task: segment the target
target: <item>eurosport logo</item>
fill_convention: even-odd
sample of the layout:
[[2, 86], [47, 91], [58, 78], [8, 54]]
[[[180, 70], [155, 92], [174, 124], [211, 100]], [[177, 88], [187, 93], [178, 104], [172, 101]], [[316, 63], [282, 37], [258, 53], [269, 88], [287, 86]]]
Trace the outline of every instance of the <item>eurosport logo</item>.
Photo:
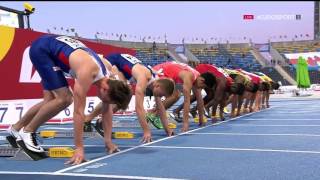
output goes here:
[[248, 14], [244, 14], [243, 16], [243, 20], [300, 20], [302, 19], [302, 15], [300, 14], [284, 14], [268, 15], [269, 14], [263, 15], [258, 15]]

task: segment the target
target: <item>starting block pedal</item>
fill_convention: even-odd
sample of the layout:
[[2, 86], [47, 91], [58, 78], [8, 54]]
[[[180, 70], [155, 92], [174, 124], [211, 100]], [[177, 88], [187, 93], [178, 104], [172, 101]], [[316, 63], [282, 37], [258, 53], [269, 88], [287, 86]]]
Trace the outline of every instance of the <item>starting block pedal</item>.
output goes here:
[[[244, 113], [245, 111], [244, 107], [243, 109], [242, 107], [240, 110], [240, 113]], [[235, 112], [238, 113], [238, 108], [235, 108]]]
[[10, 136], [6, 136], [6, 138], [10, 145], [14, 148], [19, 148], [19, 147], [14, 137]]
[[[199, 123], [199, 117], [195, 117], [194, 120], [195, 123]], [[207, 123], [207, 117], [204, 116], [203, 118], [203, 122], [206, 123]]]
[[176, 129], [177, 128], [176, 124], [172, 123], [169, 123], [168, 126], [170, 129]]
[[35, 160], [35, 161], [47, 158], [48, 157], [46, 153], [46, 152], [39, 153], [31, 151], [28, 149], [27, 148], [22, 140], [18, 141], [17, 140], [17, 144], [21, 147], [20, 148], [14, 157], [12, 157], [12, 159], [19, 160]]
[[226, 114], [230, 114], [231, 112], [226, 108], [228, 107], [224, 107], [223, 112]]
[[134, 134], [130, 132], [112, 132], [112, 138], [117, 139], [130, 139], [134, 138]]
[[53, 148], [49, 148], [48, 152], [48, 156], [52, 158], [68, 158], [72, 157], [74, 153], [74, 149], [73, 149], [69, 147], [51, 147]]
[[218, 112], [215, 116], [211, 116], [211, 118], [220, 118], [220, 116]]

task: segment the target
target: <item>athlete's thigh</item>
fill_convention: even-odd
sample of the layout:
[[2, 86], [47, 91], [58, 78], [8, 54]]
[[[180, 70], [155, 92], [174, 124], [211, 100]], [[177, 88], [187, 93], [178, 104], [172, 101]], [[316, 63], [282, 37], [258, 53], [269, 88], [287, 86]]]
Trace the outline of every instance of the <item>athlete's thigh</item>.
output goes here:
[[39, 74], [41, 78], [41, 82], [44, 89], [50, 91], [63, 87], [68, 87], [68, 83], [65, 77], [61, 68], [55, 65], [55, 58], [51, 56], [47, 49], [46, 48], [42, 46], [38, 43], [39, 44], [35, 43], [30, 49], [30, 55], [31, 61], [33, 65]]

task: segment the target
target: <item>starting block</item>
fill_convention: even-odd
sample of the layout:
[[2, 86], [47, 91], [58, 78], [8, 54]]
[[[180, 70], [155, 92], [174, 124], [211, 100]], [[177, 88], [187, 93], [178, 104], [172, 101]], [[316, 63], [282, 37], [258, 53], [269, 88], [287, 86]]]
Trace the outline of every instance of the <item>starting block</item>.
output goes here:
[[74, 153], [74, 149], [73, 149], [69, 147], [51, 147], [53, 148], [49, 148], [48, 155], [49, 157], [54, 158], [68, 158], [72, 157]]
[[112, 132], [112, 138], [119, 139], [130, 139], [134, 138], [134, 134], [130, 132]]
[[9, 157], [9, 159], [18, 160], [35, 160], [35, 161], [47, 158], [47, 154], [45, 152], [41, 153], [31, 152], [33, 151], [28, 150], [22, 140], [16, 142], [16, 140], [11, 136], [7, 136], [6, 138], [9, 143], [11, 146], [4, 147], [0, 147], [0, 157]]
[[[195, 117], [194, 120], [195, 123], [199, 123], [199, 117]], [[207, 117], [204, 116], [203, 118], [203, 122], [206, 123], [207, 123]]]
[[41, 153], [39, 153], [28, 150], [22, 140], [15, 142], [18, 146], [18, 148], [12, 147], [8, 145], [9, 146], [4, 146], [0, 147], [0, 157], [7, 157], [7, 159], [12, 160], [32, 160], [36, 161], [50, 157], [53, 158], [69, 158], [73, 156], [74, 152], [73, 148], [67, 147], [52, 147], [48, 149], [45, 149], [45, 151]]
[[[63, 131], [65, 132], [59, 131], [53, 131], [49, 130], [51, 131], [40, 131], [40, 137], [45, 138], [73, 138], [74, 136], [74, 132], [72, 131]], [[84, 132], [84, 135], [83, 135], [85, 138], [90, 137], [102, 137], [96, 132]]]
[[12, 157], [16, 155], [16, 154], [19, 150], [19, 148], [5, 147], [1, 147], [0, 150], [0, 157]]
[[37, 161], [43, 159], [48, 158], [48, 156], [46, 152], [39, 153], [31, 151], [28, 149], [27, 148], [22, 140], [18, 141], [17, 142], [17, 143], [20, 147], [18, 151], [15, 156], [10, 159], [19, 160], [32, 160]]
[[21, 148], [15, 148], [11, 147], [7, 146], [9, 147], [1, 147], [0, 150], [0, 157], [8, 157], [8, 159], [13, 160], [39, 160], [44, 158], [46, 157], [41, 157], [36, 154], [38, 153], [33, 153], [29, 151], [27, 152], [25, 151]]
[[33, 152], [27, 149], [23, 143], [24, 142], [18, 142], [19, 145], [24, 145], [20, 148], [5, 147], [1, 147], [0, 150], [0, 157], [10, 157], [7, 159], [14, 160], [35, 160], [35, 161], [47, 158], [49, 157], [54, 158], [69, 158], [73, 156], [74, 152], [74, 150], [72, 148], [68, 147], [54, 147], [47, 149], [49, 150], [42, 153], [39, 153]]
[[37, 159], [32, 158], [35, 156], [31, 156], [24, 151], [24, 150], [20, 148], [15, 148], [11, 147], [7, 146], [9, 147], [0, 147], [0, 157], [7, 157], [7, 159], [12, 160], [39, 160], [36, 158]]
[[[41, 137], [44, 138], [72, 138], [74, 137], [74, 133], [73, 131], [69, 132], [65, 131], [66, 132], [52, 131], [41, 131], [40, 134]], [[130, 139], [134, 138], [134, 134], [130, 132], [112, 132], [112, 138], [117, 139]], [[84, 132], [84, 136], [85, 138], [92, 137], [103, 137], [97, 132]]]

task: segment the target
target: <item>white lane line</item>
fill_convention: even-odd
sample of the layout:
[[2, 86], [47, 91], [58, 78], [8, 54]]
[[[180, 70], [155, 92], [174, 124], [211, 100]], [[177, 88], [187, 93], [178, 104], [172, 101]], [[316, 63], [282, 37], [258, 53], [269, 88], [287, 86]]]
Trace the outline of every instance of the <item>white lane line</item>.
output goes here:
[[190, 133], [188, 134], [201, 135], [218, 135], [235, 136], [297, 136], [314, 137], [320, 137], [320, 134], [270, 134], [272, 133], [268, 134], [254, 133]]
[[319, 108], [317, 107], [318, 108], [312, 107], [310, 107], [306, 105], [306, 106], [294, 108], [283, 108], [275, 109], [274, 111], [278, 112], [281, 111], [286, 111], [291, 113], [291, 111], [297, 112], [306, 111], [314, 111], [318, 110], [319, 112]]
[[95, 162], [109, 158], [123, 153], [137, 149], [141, 147], [147, 146], [152, 144], [166, 140], [180, 136], [186, 134], [196, 131], [213, 126], [215, 126], [224, 123], [234, 120], [251, 115], [256, 113], [265, 111], [274, 108], [279, 107], [277, 106], [272, 106], [274, 107], [267, 108], [257, 112], [253, 112], [227, 120], [223, 121], [213, 124], [208, 125], [204, 127], [197, 128], [193, 130], [188, 131], [183, 133], [177, 134], [177, 135], [164, 138], [148, 143], [139, 145], [135, 147], [124, 150], [113, 154], [102, 157], [89, 161], [76, 165], [66, 168], [56, 171], [54, 172], [57, 173], [62, 173], [67, 171], [70, 170], [84, 166]]
[[286, 115], [295, 114], [312, 113], [320, 113], [319, 108], [318, 110], [314, 110], [302, 111], [290, 111], [292, 112], [284, 111], [277, 111], [273, 113], [280, 114], [288, 114]]
[[89, 174], [71, 173], [66, 173], [60, 174], [60, 173], [42, 172], [24, 172], [6, 171], [0, 171], [0, 174], [15, 174], [24, 175], [22, 174], [29, 175], [41, 175], [60, 176], [64, 176], [89, 177], [102, 177], [106, 178], [125, 179], [132, 179], [147, 180], [151, 180], [149, 179], [156, 180], [183, 180], [185, 179], [167, 178], [152, 177], [138, 176], [129, 176], [113, 175], [95, 174]]
[[228, 126], [239, 126], [254, 127], [320, 127], [320, 125], [293, 125], [289, 124], [275, 125], [259, 125], [243, 124], [228, 124]]
[[244, 119], [244, 121], [248, 120], [253, 121], [320, 121], [320, 119], [312, 119], [314, 118], [310, 119], [312, 118], [308, 119], [304, 118], [305, 119], [274, 119], [276, 118], [268, 119], [262, 119], [248, 118], [249, 119]]
[[172, 146], [146, 146], [143, 148], [152, 148], [169, 149], [188, 149], [205, 150], [214, 150], [231, 151], [247, 151], [264, 152], [275, 152], [292, 153], [296, 153], [313, 154], [320, 154], [320, 151], [308, 151], [290, 150], [272, 149], [259, 149], [241, 148], [228, 148], [210, 147], [190, 147]]

